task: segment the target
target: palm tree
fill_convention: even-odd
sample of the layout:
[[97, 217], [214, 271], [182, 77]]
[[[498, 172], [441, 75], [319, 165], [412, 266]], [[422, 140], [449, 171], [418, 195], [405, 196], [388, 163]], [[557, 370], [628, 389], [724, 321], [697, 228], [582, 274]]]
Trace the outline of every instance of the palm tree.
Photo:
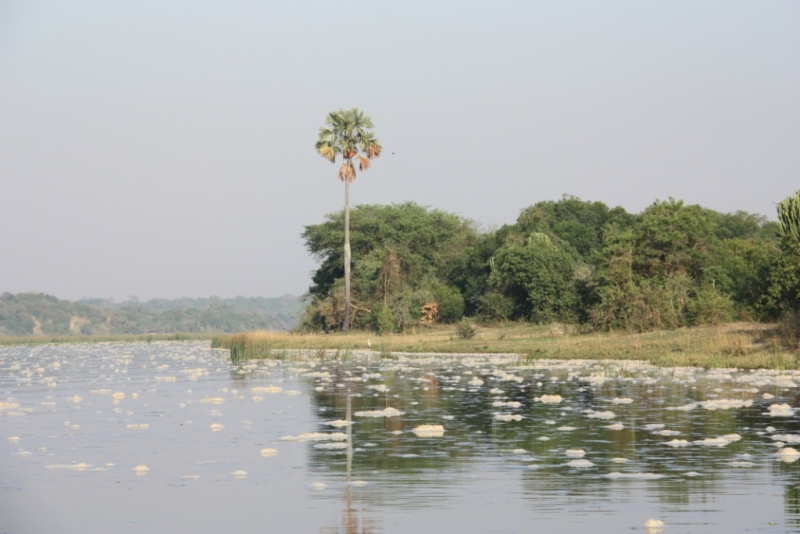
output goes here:
[[358, 159], [359, 171], [369, 169], [370, 160], [381, 155], [382, 147], [369, 129], [374, 127], [371, 118], [356, 108], [348, 110], [341, 110], [329, 113], [325, 121], [326, 126], [320, 128], [319, 139], [315, 145], [317, 152], [330, 162], [335, 163], [337, 155], [341, 155], [343, 161], [338, 173], [339, 179], [345, 183], [344, 234], [345, 315], [342, 330], [349, 331], [350, 319], [350, 277], [351, 255], [349, 236], [349, 205], [350, 183], [355, 180], [356, 174], [354, 159]]
[[780, 232], [781, 236], [787, 237], [800, 245], [800, 190], [779, 203], [777, 208], [778, 214], [778, 220], [780, 224]]

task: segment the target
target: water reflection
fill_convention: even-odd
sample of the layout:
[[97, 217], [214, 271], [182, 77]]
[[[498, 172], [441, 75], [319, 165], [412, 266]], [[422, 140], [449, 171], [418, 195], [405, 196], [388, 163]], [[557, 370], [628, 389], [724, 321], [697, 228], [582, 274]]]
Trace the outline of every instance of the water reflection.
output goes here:
[[[391, 407], [406, 413], [402, 418], [355, 419], [351, 452], [343, 463], [330, 453], [311, 450], [311, 468], [328, 473], [344, 470], [349, 482], [352, 471], [379, 479], [369, 493], [358, 495], [360, 501], [375, 506], [427, 507], [446, 500], [458, 491], [446, 490], [470, 482], [467, 473], [483, 470], [516, 474], [527, 505], [542, 514], [562, 514], [565, 509], [606, 512], [643, 500], [657, 502], [671, 512], [720, 513], [720, 497], [738, 491], [768, 494], [773, 484], [783, 485], [786, 520], [796, 526], [800, 512], [797, 484], [782, 472], [793, 468], [777, 459], [778, 448], [771, 434], [796, 431], [796, 417], [770, 418], [769, 406], [777, 401], [793, 404], [797, 397], [789, 384], [773, 373], [708, 372], [694, 369], [661, 370], [644, 365], [614, 368], [615, 364], [545, 362], [532, 368], [515, 365], [513, 361], [468, 363], [468, 375], [457, 360], [444, 358], [416, 364], [412, 359], [380, 363], [368, 368], [357, 368], [350, 363], [316, 365], [331, 376], [308, 381], [321, 421], [345, 416], [347, 398], [336, 385], [345, 384], [355, 392], [352, 400], [355, 411], [376, 411]], [[415, 425], [439, 423], [447, 428], [442, 438], [417, 439], [410, 431]], [[585, 467], [570, 465], [564, 451], [575, 448], [586, 450]], [[565, 401], [551, 405], [536, 401], [544, 395], [561, 396]], [[497, 413], [521, 415], [521, 420], [498, 420]], [[672, 439], [687, 444], [681, 447], [666, 446]], [[386, 387], [386, 391], [375, 391], [375, 382]], [[353, 495], [347, 491], [348, 507]], [[443, 472], [448, 480], [441, 484]]]

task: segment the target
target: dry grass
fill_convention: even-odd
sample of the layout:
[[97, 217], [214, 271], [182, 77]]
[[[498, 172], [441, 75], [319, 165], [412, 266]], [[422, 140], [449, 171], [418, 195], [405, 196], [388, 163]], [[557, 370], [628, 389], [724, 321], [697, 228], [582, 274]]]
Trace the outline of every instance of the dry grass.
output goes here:
[[393, 352], [432, 353], [519, 353], [526, 359], [550, 358], [581, 359], [629, 359], [646, 360], [661, 366], [684, 366], [791, 369], [798, 368], [798, 353], [784, 350], [776, 335], [775, 326], [755, 323], [738, 323], [726, 325], [637, 334], [611, 333], [580, 334], [568, 325], [549, 325], [509, 324], [497, 326], [479, 326], [475, 336], [469, 339], [458, 338], [455, 326], [437, 326], [421, 328], [409, 333], [377, 336], [373, 333], [360, 331], [329, 334], [306, 334], [262, 332], [214, 337], [214, 346], [225, 348], [239, 347], [236, 355], [247, 358], [275, 357], [277, 353], [292, 349], [303, 349], [313, 351], [336, 350], [340, 351], [365, 350], [369, 339], [373, 350], [389, 353]]

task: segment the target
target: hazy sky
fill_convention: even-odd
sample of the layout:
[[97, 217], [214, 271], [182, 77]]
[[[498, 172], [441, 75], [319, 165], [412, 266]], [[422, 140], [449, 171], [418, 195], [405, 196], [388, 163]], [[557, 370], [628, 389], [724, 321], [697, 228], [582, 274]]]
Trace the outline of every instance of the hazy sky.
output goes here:
[[352, 187], [353, 204], [412, 201], [465, 215], [487, 226], [513, 222], [522, 208], [566, 193], [639, 212], [655, 200], [671, 196], [726, 212], [740, 209], [774, 217], [774, 204], [800, 187], [800, 3], [796, 0], [542, 1], [410, 0], [396, 1], [72, 1], [0, 0], [0, 292], [41, 291], [72, 300], [84, 297], [274, 296], [306, 292], [315, 265], [300, 237], [303, 227], [342, 207], [344, 191], [335, 167], [314, 153], [313, 143], [328, 111], [356, 106], [372, 116], [385, 153]]

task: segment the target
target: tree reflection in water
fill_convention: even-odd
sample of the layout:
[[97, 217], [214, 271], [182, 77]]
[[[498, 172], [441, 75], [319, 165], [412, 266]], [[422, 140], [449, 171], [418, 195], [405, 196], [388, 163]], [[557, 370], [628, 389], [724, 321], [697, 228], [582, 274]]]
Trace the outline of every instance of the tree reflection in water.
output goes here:
[[359, 510], [355, 506], [353, 501], [352, 466], [353, 461], [352, 416], [352, 408], [350, 387], [348, 384], [346, 398], [346, 419], [347, 424], [346, 428], [347, 438], [346, 461], [346, 483], [345, 506], [342, 518], [343, 530], [336, 526], [330, 527], [322, 527], [321, 534], [377, 534], [380, 532], [376, 521], [371, 518], [362, 517], [359, 527], [359, 518], [358, 514]]

